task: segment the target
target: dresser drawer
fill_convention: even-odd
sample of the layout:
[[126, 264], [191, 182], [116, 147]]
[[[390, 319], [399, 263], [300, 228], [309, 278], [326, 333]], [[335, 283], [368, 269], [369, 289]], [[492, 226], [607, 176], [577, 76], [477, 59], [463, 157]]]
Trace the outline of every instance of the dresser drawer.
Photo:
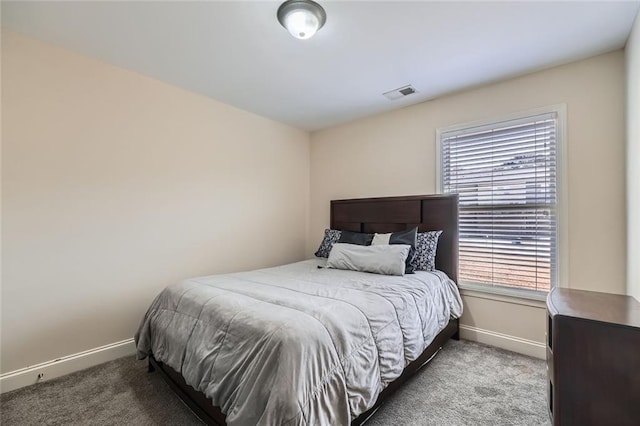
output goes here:
[[553, 426], [598, 426], [603, 425], [640, 426], [640, 359], [638, 355], [640, 347], [640, 303], [628, 296], [556, 288], [551, 291], [547, 300], [547, 364], [548, 408]]

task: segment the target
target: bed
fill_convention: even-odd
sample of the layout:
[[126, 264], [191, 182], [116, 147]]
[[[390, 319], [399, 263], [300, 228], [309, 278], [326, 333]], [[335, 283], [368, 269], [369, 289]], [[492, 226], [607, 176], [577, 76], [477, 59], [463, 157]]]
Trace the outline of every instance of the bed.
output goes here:
[[458, 338], [458, 317], [462, 311], [456, 286], [458, 267], [458, 201], [456, 195], [430, 195], [424, 196], [331, 200], [330, 227], [335, 230], [374, 233], [396, 232], [417, 226], [420, 231], [442, 230], [437, 247], [435, 272], [423, 272], [397, 277], [323, 268], [324, 260], [310, 260], [268, 269], [190, 279], [164, 290], [152, 304], [136, 335], [139, 359], [149, 358], [149, 371], [157, 371], [188, 406], [207, 424], [341, 424], [361, 425], [369, 419], [387, 397], [434, 357], [449, 338]]

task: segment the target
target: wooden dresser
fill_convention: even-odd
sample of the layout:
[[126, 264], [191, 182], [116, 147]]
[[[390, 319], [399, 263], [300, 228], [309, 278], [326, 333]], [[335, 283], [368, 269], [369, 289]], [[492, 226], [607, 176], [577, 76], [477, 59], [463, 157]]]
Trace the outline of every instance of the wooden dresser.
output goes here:
[[547, 330], [548, 406], [553, 425], [610, 425], [615, 426], [640, 425], [640, 303], [629, 296], [556, 288], [551, 291], [547, 300], [548, 321]]

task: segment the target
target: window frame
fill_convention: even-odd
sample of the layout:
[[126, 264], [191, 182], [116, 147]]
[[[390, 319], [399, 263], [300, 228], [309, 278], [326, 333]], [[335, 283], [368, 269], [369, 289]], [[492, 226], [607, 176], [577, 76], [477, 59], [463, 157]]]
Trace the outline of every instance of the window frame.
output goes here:
[[[436, 168], [436, 192], [443, 194], [442, 169], [442, 134], [474, 127], [497, 125], [502, 122], [523, 119], [543, 114], [555, 113], [557, 117], [556, 164], [557, 169], [556, 184], [557, 203], [556, 208], [556, 225], [557, 239], [556, 243], [557, 287], [568, 287], [568, 227], [567, 220], [568, 216], [566, 148], [566, 128], [567, 108], [566, 104], [557, 104], [484, 119], [441, 127], [436, 129]], [[457, 283], [460, 289], [483, 293], [542, 301], [546, 299], [548, 292], [544, 291], [513, 287], [509, 287], [493, 284], [470, 283], [461, 281]]]

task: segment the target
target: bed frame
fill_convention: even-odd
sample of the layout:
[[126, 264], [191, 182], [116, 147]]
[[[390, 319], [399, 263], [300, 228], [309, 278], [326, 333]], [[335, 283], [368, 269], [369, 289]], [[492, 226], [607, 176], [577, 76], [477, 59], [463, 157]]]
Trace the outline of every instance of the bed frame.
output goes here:
[[[435, 230], [443, 230], [439, 239], [436, 256], [436, 268], [444, 272], [456, 283], [458, 278], [458, 195], [427, 195], [416, 196], [331, 200], [331, 229], [373, 233], [388, 233], [418, 227], [420, 232]], [[149, 361], [149, 371], [158, 371], [173, 390], [191, 409], [202, 421], [209, 425], [226, 426], [225, 415], [202, 393], [189, 386], [179, 373], [150, 356]], [[365, 423], [379, 408], [384, 401], [412, 376], [435, 357], [444, 344], [451, 338], [459, 339], [458, 319], [452, 319], [418, 358], [407, 366], [400, 377], [393, 381], [382, 391], [373, 407], [352, 421], [351, 426], [359, 426]]]

